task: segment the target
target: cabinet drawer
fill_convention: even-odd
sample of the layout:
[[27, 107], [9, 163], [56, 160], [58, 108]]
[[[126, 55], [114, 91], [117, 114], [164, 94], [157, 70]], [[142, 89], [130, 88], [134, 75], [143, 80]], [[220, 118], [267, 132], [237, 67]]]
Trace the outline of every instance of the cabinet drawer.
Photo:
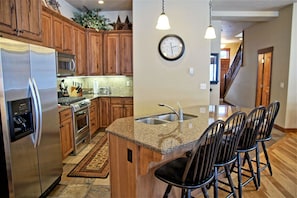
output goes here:
[[133, 98], [131, 97], [115, 97], [111, 98], [111, 104], [133, 104]]
[[72, 119], [72, 113], [71, 109], [68, 109], [64, 110], [59, 113], [60, 117], [60, 122], [62, 122], [67, 119]]

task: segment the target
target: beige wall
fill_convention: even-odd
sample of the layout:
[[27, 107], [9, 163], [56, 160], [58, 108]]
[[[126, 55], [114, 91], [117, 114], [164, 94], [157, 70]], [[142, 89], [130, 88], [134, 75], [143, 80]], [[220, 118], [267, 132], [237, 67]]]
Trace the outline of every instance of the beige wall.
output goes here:
[[[208, 22], [208, 1], [203, 1], [189, 0], [185, 1], [175, 0], [165, 1], [165, 12], [169, 18], [172, 29], [165, 31], [156, 30], [155, 28], [158, 17], [161, 12], [161, 1], [143, 0], [133, 0], [133, 58], [134, 74], [133, 78], [134, 84], [134, 112], [135, 116], [149, 114], [158, 112], [161, 109], [156, 105], [161, 102], [177, 107], [176, 103], [179, 101], [182, 106], [186, 106], [200, 104], [209, 104], [209, 67], [210, 41], [204, 39], [204, 35]], [[162, 59], [158, 52], [158, 44], [160, 39], [167, 34], [177, 34], [183, 38], [185, 45], [185, 53], [182, 58], [176, 61], [167, 61]], [[190, 67], [194, 67], [194, 75], [190, 75], [188, 71]], [[206, 84], [206, 89], [200, 89], [200, 84]]]
[[[228, 102], [242, 106], [254, 107], [255, 103], [256, 86], [257, 74], [257, 50], [269, 47], [274, 47], [273, 54], [272, 71], [271, 94], [270, 101], [278, 100], [282, 104], [276, 122], [280, 126], [286, 128], [296, 128], [296, 121], [289, 124], [285, 123], [288, 116], [287, 105], [288, 95], [291, 95], [292, 88], [288, 89], [289, 70], [292, 68], [296, 69], [296, 65], [291, 65], [290, 60], [290, 50], [291, 44], [295, 46], [297, 45], [291, 41], [292, 11], [292, 5], [281, 10], [278, 18], [272, 21], [255, 25], [245, 30], [244, 61], [244, 65], [240, 70], [226, 98], [225, 98]], [[292, 109], [290, 114], [296, 113], [296, 100], [294, 105], [290, 105]], [[284, 88], [279, 87], [281, 83], [284, 83]], [[292, 86], [296, 88], [296, 80]], [[292, 35], [292, 39], [297, 37]], [[294, 77], [296, 79], [296, 72]]]

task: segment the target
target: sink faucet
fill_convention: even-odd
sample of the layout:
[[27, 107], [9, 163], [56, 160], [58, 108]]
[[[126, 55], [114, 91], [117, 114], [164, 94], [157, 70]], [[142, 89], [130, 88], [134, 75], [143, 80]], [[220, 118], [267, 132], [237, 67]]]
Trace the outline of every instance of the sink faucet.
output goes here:
[[179, 122], [183, 122], [183, 111], [181, 106], [180, 103], [176, 103], [178, 104], [178, 112], [172, 107], [166, 104], [161, 103], [157, 105], [160, 105], [158, 106], [166, 107], [173, 111], [178, 117]]

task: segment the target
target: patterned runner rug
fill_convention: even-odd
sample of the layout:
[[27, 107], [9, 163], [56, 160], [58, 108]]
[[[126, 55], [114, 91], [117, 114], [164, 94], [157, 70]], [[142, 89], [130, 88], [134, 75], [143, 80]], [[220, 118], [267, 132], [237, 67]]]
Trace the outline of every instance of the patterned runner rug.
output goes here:
[[67, 176], [72, 177], [81, 177], [100, 178], [105, 178], [108, 176], [109, 172], [109, 159], [108, 152], [109, 154], [107, 135], [104, 135], [99, 141], [90, 151], [77, 165]]

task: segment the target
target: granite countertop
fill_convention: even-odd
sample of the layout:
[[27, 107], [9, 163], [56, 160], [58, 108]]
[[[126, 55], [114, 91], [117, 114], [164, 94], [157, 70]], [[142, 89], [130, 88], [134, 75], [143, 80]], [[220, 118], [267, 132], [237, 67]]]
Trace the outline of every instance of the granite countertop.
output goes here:
[[150, 149], [163, 154], [167, 154], [179, 149], [186, 148], [184, 147], [191, 148], [193, 144], [201, 135], [204, 131], [210, 124], [216, 120], [220, 119], [224, 120], [235, 112], [240, 111], [244, 112], [249, 113], [250, 109], [237, 107], [226, 105], [211, 105], [207, 106], [195, 106], [183, 108], [184, 114], [189, 114], [198, 116], [199, 117], [188, 120], [184, 120], [183, 122], [174, 121], [169, 123], [163, 124], [159, 124], [155, 125], [143, 123], [135, 121], [136, 118], [132, 117], [121, 118], [114, 121], [106, 130], [108, 132]]

